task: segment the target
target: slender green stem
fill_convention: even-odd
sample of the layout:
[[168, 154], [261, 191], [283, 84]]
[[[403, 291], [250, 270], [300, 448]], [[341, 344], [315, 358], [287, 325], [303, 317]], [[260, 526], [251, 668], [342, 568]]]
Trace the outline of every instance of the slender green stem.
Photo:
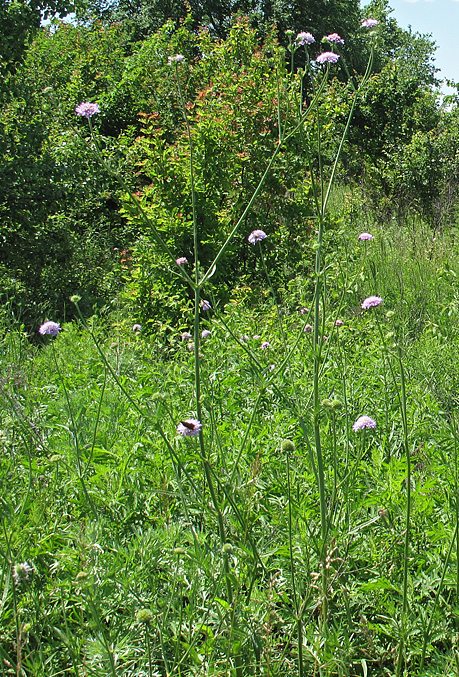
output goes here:
[[289, 544], [290, 563], [293, 595], [297, 627], [298, 637], [298, 671], [299, 677], [303, 677], [303, 666], [302, 625], [301, 616], [296, 587], [295, 567], [293, 547], [292, 506], [292, 501], [290, 475], [290, 453], [287, 449], [286, 453], [287, 479], [288, 520]]

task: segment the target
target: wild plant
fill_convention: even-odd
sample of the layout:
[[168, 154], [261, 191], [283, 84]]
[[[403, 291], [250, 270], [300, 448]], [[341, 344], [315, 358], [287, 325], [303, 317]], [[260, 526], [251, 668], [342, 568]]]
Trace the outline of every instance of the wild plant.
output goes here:
[[[147, 675], [368, 675], [368, 662], [383, 675], [387, 664], [400, 676], [410, 660], [410, 567], [412, 520], [412, 447], [403, 356], [397, 346], [397, 328], [390, 332], [377, 264], [370, 255], [374, 237], [365, 231], [360, 236], [371, 294], [358, 300], [358, 318], [363, 336], [372, 338], [374, 366], [372, 377], [385, 385], [383, 395], [375, 384], [372, 400], [347, 375], [361, 357], [348, 350], [341, 317], [352, 282], [345, 263], [334, 261], [329, 205], [355, 107], [371, 76], [374, 44], [363, 76], [348, 72], [346, 111], [338, 141], [326, 145], [327, 92], [338, 64], [345, 63], [339, 34], [326, 36], [330, 49], [311, 59], [312, 34], [289, 35], [290, 76], [279, 79], [275, 114], [277, 139], [256, 186], [210, 261], [202, 264], [203, 239], [197, 206], [198, 176], [192, 117], [183, 89], [188, 64], [180, 53], [169, 57], [170, 75], [180, 106], [188, 147], [192, 253], [174, 250], [163, 231], [150, 218], [141, 198], [121, 182], [132, 212], [152, 238], [151, 243], [193, 298], [192, 326], [175, 350], [181, 357], [179, 386], [167, 379], [167, 370], [158, 365], [153, 387], [151, 371], [141, 376], [139, 387], [133, 390], [122, 371], [118, 351], [114, 361], [94, 327], [81, 320], [94, 341], [102, 382], [94, 407], [93, 427], [82, 444], [83, 412], [75, 408], [54, 343], [61, 340], [59, 324], [47, 321], [39, 330], [49, 341], [61, 383], [73, 453], [79, 508], [86, 507], [87, 524], [80, 539], [81, 576], [62, 585], [56, 604], [63, 608], [57, 633], [67, 651], [67, 664], [74, 674]], [[138, 446], [152, 444], [150, 437], [157, 437], [159, 460], [141, 456], [142, 463], [163, 473], [158, 523], [150, 530], [138, 523], [130, 543], [114, 543], [110, 571], [104, 580], [100, 574], [100, 536], [122, 503], [116, 501], [129, 479], [128, 459], [120, 470], [112, 505], [101, 495], [109, 474], [89, 484], [88, 474], [100, 452], [96, 444], [109, 383], [114, 383], [140, 430]], [[259, 227], [245, 233], [255, 203], [288, 144], [294, 141], [301, 150], [312, 208], [310, 219], [314, 232], [312, 274], [302, 292], [305, 305], [292, 319], [284, 290], [279, 289], [267, 254], [273, 235]], [[264, 274], [270, 302], [264, 305], [258, 322], [271, 334], [246, 336], [242, 308], [222, 310], [211, 280], [220, 273], [227, 253], [242, 235]], [[354, 557], [368, 590], [382, 597], [391, 585], [395, 591], [384, 626], [393, 641], [387, 655], [375, 648], [374, 621], [355, 611], [361, 594], [348, 561], [350, 553], [369, 527], [382, 530], [396, 562], [383, 583], [376, 582], [362, 554]], [[384, 505], [375, 508], [369, 485], [380, 482], [376, 472], [385, 466], [395, 489], [387, 499], [404, 508], [403, 540], [392, 528], [393, 517]], [[116, 175], [99, 144], [92, 120], [98, 104], [82, 103], [75, 111], [88, 121], [94, 153]], [[16, 563], [5, 521], [6, 551], [2, 553], [10, 575], [29, 580], [29, 562]], [[105, 604], [111, 595], [114, 611], [132, 618], [125, 636], [112, 625]], [[436, 592], [433, 612], [437, 610], [457, 536], [456, 526]], [[92, 635], [72, 643], [70, 637], [78, 612]], [[24, 629], [19, 621], [16, 598], [21, 589], [13, 585], [17, 648], [22, 646]], [[433, 621], [425, 623], [419, 656], [424, 666]], [[136, 556], [158, 570], [154, 580], [145, 563], [140, 576], [129, 572]], [[212, 363], [212, 339], [226, 345], [218, 364]], [[148, 348], [140, 323], [133, 327], [139, 352]], [[268, 461], [272, 466], [273, 484], [267, 489], [262, 467]], [[376, 22], [370, 19], [361, 26], [373, 44]], [[383, 410], [386, 419], [383, 433], [375, 411]], [[53, 459], [55, 478], [62, 472], [60, 458]], [[284, 68], [285, 54], [279, 51], [276, 69]], [[239, 380], [228, 381], [230, 370], [239, 370]], [[295, 72], [301, 54], [305, 64]], [[364, 637], [367, 653], [359, 652]], [[71, 297], [78, 309], [80, 298]]]
[[[296, 417], [307, 447], [318, 490], [320, 510], [320, 532], [315, 540], [320, 574], [317, 579], [319, 628], [316, 639], [319, 657], [328, 655], [330, 570], [335, 550], [333, 534], [338, 488], [336, 434], [332, 460], [333, 492], [327, 485], [327, 472], [322, 445], [323, 407], [321, 401], [321, 375], [326, 366], [328, 353], [324, 331], [327, 314], [327, 266], [324, 262], [323, 248], [327, 219], [327, 209], [341, 155], [357, 101], [371, 74], [373, 51], [372, 47], [365, 73], [358, 83], [355, 75], [349, 78], [349, 97], [347, 117], [330, 169], [324, 167], [321, 125], [321, 104], [335, 64], [341, 59], [346, 70], [345, 59], [337, 50], [345, 41], [336, 33], [325, 38], [331, 49], [320, 54], [312, 62], [307, 48], [316, 41], [310, 33], [301, 33], [295, 38], [290, 32], [288, 49], [291, 60], [291, 79], [284, 92], [278, 82], [277, 113], [278, 140], [274, 151], [251, 197], [209, 265], [204, 270], [200, 263], [201, 242], [196, 204], [197, 199], [193, 137], [180, 73], [186, 66], [184, 57], [179, 54], [169, 57], [188, 139], [189, 155], [189, 173], [192, 209], [194, 271], [187, 272], [187, 258], [172, 252], [160, 231], [149, 221], [137, 197], [126, 191], [139, 219], [146, 221], [157, 245], [175, 269], [178, 276], [188, 284], [194, 295], [193, 351], [194, 355], [194, 417], [184, 417], [177, 425], [177, 432], [192, 443], [194, 451], [200, 458], [205, 480], [205, 494], [201, 493], [201, 501], [208, 492], [223, 554], [223, 579], [225, 586], [230, 638], [239, 634], [237, 605], [241, 591], [232, 571], [233, 546], [229, 541], [226, 512], [233, 510], [238, 529], [246, 531], [245, 520], [233, 498], [234, 484], [225, 485], [219, 479], [212, 461], [211, 442], [205, 419], [210, 417], [203, 408], [201, 339], [203, 335], [203, 318], [213, 311], [211, 302], [204, 297], [206, 288], [230, 245], [239, 233], [278, 157], [293, 136], [301, 141], [311, 186], [317, 236], [314, 268], [312, 306], [305, 319], [312, 321], [312, 390], [308, 400], [311, 413], [303, 410], [304, 403], [298, 393], [291, 362], [296, 345], [288, 345], [281, 305], [271, 280], [263, 253], [264, 241], [270, 239], [262, 229], [255, 229], [248, 237], [249, 244], [257, 247], [276, 311], [278, 333], [282, 347], [281, 368], [275, 366], [267, 372], [246, 342], [232, 333], [222, 316], [215, 312], [215, 324], [221, 323], [244, 351], [255, 373], [260, 394], [271, 387], [287, 409]], [[290, 455], [293, 449], [293, 443], [284, 442], [282, 448], [286, 456], [288, 495], [288, 535], [292, 591], [297, 642], [297, 667], [299, 676], [304, 674], [303, 629], [306, 604], [300, 597], [295, 578], [294, 538], [292, 528], [293, 502], [290, 483]], [[242, 674], [243, 666], [238, 640], [230, 639], [228, 659], [238, 674]], [[86, 117], [91, 129], [91, 118], [99, 110], [95, 104], [81, 104], [76, 110], [77, 114]], [[375, 421], [363, 415], [354, 426], [354, 430], [375, 427]], [[306, 65], [294, 75], [294, 61], [303, 46]], [[232, 480], [237, 472], [237, 463], [244, 449], [242, 445], [233, 468], [228, 468]], [[261, 558], [255, 543], [250, 539], [254, 563]], [[166, 435], [156, 420], [156, 427], [174, 456]], [[291, 113], [286, 116], [281, 107], [282, 98], [286, 100]], [[289, 384], [289, 395], [279, 378], [282, 371]], [[302, 339], [308, 322], [302, 323], [297, 342]], [[177, 470], [181, 476], [184, 469], [181, 461], [176, 456]], [[269, 342], [263, 342], [260, 349], [269, 350]], [[331, 401], [332, 410], [341, 403]], [[96, 144], [96, 152], [103, 159]], [[106, 364], [114, 377], [113, 369]], [[254, 406], [251, 417], [257, 412]]]

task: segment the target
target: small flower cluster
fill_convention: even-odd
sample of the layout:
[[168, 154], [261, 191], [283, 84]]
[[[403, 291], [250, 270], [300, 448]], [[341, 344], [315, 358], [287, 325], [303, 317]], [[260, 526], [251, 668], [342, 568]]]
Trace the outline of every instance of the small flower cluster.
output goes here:
[[366, 241], [374, 239], [374, 236], [369, 233], [365, 232], [363, 232], [358, 236], [358, 240], [361, 241]]
[[301, 46], [313, 44], [315, 42], [315, 38], [313, 36], [310, 32], [301, 32], [296, 36], [295, 43], [299, 46]]
[[326, 36], [325, 39], [327, 41], [334, 44], [342, 44], [342, 46], [345, 42], [343, 38], [336, 33], [332, 33], [332, 34]]
[[373, 307], [377, 307], [381, 304], [383, 299], [380, 297], [375, 296], [371, 296], [364, 299], [364, 300], [361, 304], [361, 308], [365, 310], [367, 310]]
[[326, 52], [319, 54], [316, 59], [316, 63], [320, 65], [322, 65], [328, 63], [335, 64], [339, 60], [340, 56], [337, 54], [333, 52]]
[[353, 431], [355, 432], [362, 429], [369, 428], [373, 429], [376, 428], [376, 421], [369, 416], [363, 415], [356, 420], [352, 427]]
[[378, 21], [374, 19], [370, 18], [366, 18], [361, 24], [361, 27], [364, 28], [370, 28], [375, 27], [378, 23]]
[[92, 117], [95, 113], [100, 113], [100, 110], [98, 104], [87, 102], [83, 102], [78, 105], [75, 109], [76, 114], [83, 117], [88, 118]]
[[41, 325], [38, 331], [40, 335], [46, 335], [57, 336], [61, 329], [60, 324], [52, 321], [48, 321]]
[[169, 65], [173, 65], [175, 63], [182, 63], [185, 59], [185, 57], [181, 54], [176, 54], [176, 55], [168, 57], [168, 63]]
[[13, 579], [16, 586], [18, 586], [28, 581], [29, 580], [29, 576], [34, 570], [33, 566], [29, 565], [27, 561], [14, 565], [13, 570]]
[[261, 230], [254, 230], [248, 237], [248, 239], [249, 243], [254, 244], [263, 240], [267, 237], [267, 236], [265, 232]]
[[199, 420], [192, 418], [180, 421], [176, 431], [184, 437], [191, 436], [198, 436], [202, 428], [202, 425]]

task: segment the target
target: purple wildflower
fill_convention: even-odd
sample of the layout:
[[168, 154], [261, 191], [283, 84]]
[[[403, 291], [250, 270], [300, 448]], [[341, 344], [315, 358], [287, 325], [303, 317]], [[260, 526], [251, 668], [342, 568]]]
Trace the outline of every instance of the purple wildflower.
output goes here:
[[136, 332], [140, 332], [142, 328], [140, 324], [134, 324], [132, 328], [133, 331]]
[[249, 243], [254, 244], [261, 241], [267, 237], [266, 233], [264, 231], [260, 230], [254, 230], [248, 237], [248, 239]]
[[369, 416], [363, 415], [356, 420], [352, 427], [353, 431], [355, 432], [362, 429], [367, 428], [376, 428], [376, 421]]
[[313, 329], [312, 325], [310, 324], [306, 324], [304, 327], [304, 331], [307, 333], [311, 333]]
[[332, 33], [332, 34], [327, 35], [325, 39], [329, 42], [335, 44], [344, 44], [344, 39], [342, 39], [340, 35], [336, 33]]
[[48, 321], [41, 325], [38, 331], [42, 335], [46, 335], [57, 336], [61, 329], [60, 324], [52, 321]]
[[86, 102], [82, 102], [82, 103], [78, 105], [75, 109], [76, 114], [82, 116], [88, 118], [92, 117], [95, 113], [100, 113], [100, 110], [98, 104]]
[[275, 364], [271, 364], [269, 368], [269, 371], [272, 372], [275, 370]]
[[201, 332], [201, 337], [204, 339], [210, 336], [212, 331], [205, 329]]
[[364, 28], [371, 28], [377, 25], [378, 23], [378, 21], [374, 19], [370, 18], [367, 18], [369, 19], [365, 19], [361, 24], [361, 27]]
[[255, 340], [259, 339], [262, 337], [259, 335], [253, 335], [252, 339], [253, 338]]
[[188, 341], [192, 339], [192, 334], [188, 332], [184, 332], [183, 334], [182, 332], [181, 339], [183, 341]]
[[345, 324], [344, 323], [341, 319], [337, 319], [335, 322], [335, 326], [337, 327], [341, 327]]
[[202, 301], [201, 299], [200, 305], [202, 310], [206, 311], [211, 309], [211, 305], [209, 301], [203, 299]]
[[374, 239], [374, 235], [373, 237], [370, 233], [364, 232], [358, 236], [358, 240], [361, 241], [365, 241]]
[[320, 54], [319, 54], [316, 59], [316, 63], [320, 65], [322, 65], [326, 63], [332, 63], [332, 64], [336, 63], [339, 59], [339, 55], [332, 52], [325, 52]]
[[309, 313], [309, 308], [305, 307], [303, 307], [299, 310], [300, 314], [304, 315], [308, 313]]
[[183, 265], [188, 263], [188, 261], [186, 257], [180, 257], [176, 259], [176, 264], [179, 265]]
[[383, 299], [380, 297], [374, 296], [370, 296], [365, 299], [361, 304], [361, 308], [365, 310], [367, 310], [373, 307], [377, 307], [381, 304]]
[[270, 343], [268, 341], [264, 341], [261, 345], [261, 348], [264, 349], [268, 349], [270, 347]]
[[300, 32], [297, 36], [295, 40], [296, 43], [300, 46], [313, 44], [315, 41], [315, 39], [311, 33], [307, 32]]
[[202, 424], [197, 419], [191, 418], [180, 422], [177, 428], [177, 432], [184, 437], [189, 436], [198, 436], [202, 428]]

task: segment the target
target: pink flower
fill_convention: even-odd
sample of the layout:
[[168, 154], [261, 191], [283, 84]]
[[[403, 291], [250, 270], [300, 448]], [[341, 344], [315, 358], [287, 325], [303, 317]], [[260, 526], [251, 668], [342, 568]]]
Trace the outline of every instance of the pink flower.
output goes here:
[[207, 300], [201, 300], [200, 305], [202, 310], [206, 311], [211, 309], [211, 305], [209, 301]]
[[309, 308], [305, 307], [303, 307], [298, 311], [303, 315], [309, 313]]
[[177, 432], [184, 437], [189, 436], [198, 436], [202, 428], [202, 425], [197, 419], [191, 418], [180, 422], [177, 428]]
[[295, 42], [300, 46], [313, 44], [315, 41], [315, 39], [311, 33], [307, 32], [300, 32], [296, 37]]
[[333, 33], [331, 34], [326, 36], [325, 40], [331, 43], [336, 44], [344, 44], [345, 41], [337, 33]]
[[90, 118], [96, 113], [100, 113], [100, 110], [98, 104], [86, 102], [83, 102], [75, 108], [75, 112], [79, 115], [83, 117]]
[[361, 304], [361, 308], [365, 310], [367, 310], [373, 307], [377, 307], [381, 304], [383, 299], [380, 297], [374, 296], [370, 296], [365, 299]]
[[344, 323], [341, 319], [337, 319], [335, 322], [335, 326], [337, 327], [341, 327], [345, 324]]
[[266, 233], [264, 231], [260, 230], [254, 230], [248, 237], [248, 239], [249, 243], [254, 244], [261, 241], [267, 237]]
[[179, 265], [183, 265], [188, 263], [188, 261], [186, 257], [180, 257], [176, 259], [176, 264]]
[[370, 18], [368, 18], [361, 23], [361, 27], [366, 28], [371, 28], [377, 25], [378, 23], [378, 21], [374, 19]]
[[192, 339], [192, 334], [188, 332], [184, 332], [183, 334], [182, 332], [181, 339], [183, 341], [188, 341]]
[[308, 324], [307, 323], [304, 327], [304, 331], [307, 333], [311, 333], [313, 329], [312, 325]]
[[340, 57], [339, 55], [332, 52], [326, 52], [319, 54], [316, 59], [316, 63], [320, 65], [322, 65], [326, 63], [330, 63], [332, 64], [336, 63], [339, 59]]
[[364, 232], [358, 236], [358, 240], [361, 241], [365, 241], [374, 239], [374, 235], [373, 237], [370, 233]]
[[201, 337], [204, 339], [210, 336], [212, 331], [205, 329], [201, 332]]
[[376, 421], [368, 416], [364, 415], [359, 417], [353, 425], [352, 428], [354, 432], [366, 428], [376, 428]]
[[270, 347], [270, 343], [268, 341], [264, 341], [261, 345], [262, 350], [263, 349], [266, 349]]
[[134, 324], [132, 328], [133, 331], [136, 332], [140, 332], [142, 328], [140, 324]]

